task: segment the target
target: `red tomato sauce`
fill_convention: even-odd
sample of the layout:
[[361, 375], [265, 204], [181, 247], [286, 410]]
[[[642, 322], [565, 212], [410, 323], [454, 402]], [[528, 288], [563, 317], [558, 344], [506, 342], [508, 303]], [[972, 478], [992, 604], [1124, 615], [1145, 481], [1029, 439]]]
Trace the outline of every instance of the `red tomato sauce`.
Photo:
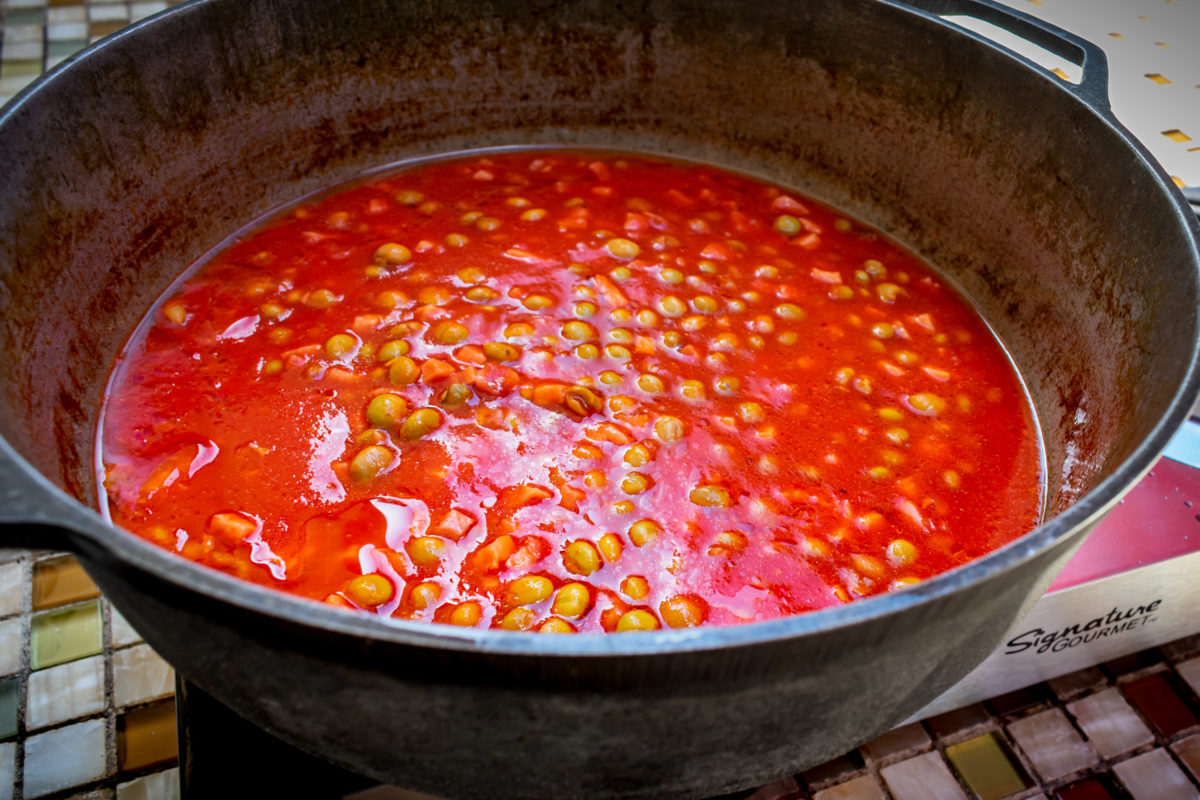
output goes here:
[[189, 559], [267, 586], [382, 616], [522, 630], [598, 632], [761, 620], [813, 610], [917, 583], [997, 548], [1037, 525], [1041, 508], [1041, 460], [1035, 421], [1020, 379], [987, 326], [941, 277], [875, 231], [785, 189], [706, 166], [623, 155], [553, 151], [496, 152], [411, 166], [304, 201], [244, 232], [183, 276], [148, 316], [113, 369], [100, 428], [98, 467], [111, 521]]

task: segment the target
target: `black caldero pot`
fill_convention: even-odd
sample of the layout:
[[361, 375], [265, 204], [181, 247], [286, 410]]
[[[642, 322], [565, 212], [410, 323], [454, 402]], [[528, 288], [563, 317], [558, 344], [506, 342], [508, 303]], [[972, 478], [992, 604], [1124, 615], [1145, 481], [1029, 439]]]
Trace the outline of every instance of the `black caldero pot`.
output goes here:
[[[374, 778], [451, 797], [694, 796], [754, 785], [843, 752], [906, 718], [979, 662], [1037, 597], [1099, 518], [1146, 471], [1187, 412], [1197, 388], [1197, 227], [1181, 197], [1107, 108], [1105, 62], [1097, 48], [990, 4], [920, 0], [925, 10], [879, 0], [744, 3], [733, 0], [616, 2], [197, 0], [120, 33], [67, 63], [12, 102], [0, 116], [0, 503], [0, 539], [9, 544], [75, 550], [103, 590], [154, 647], [188, 678], [251, 721], [297, 745]], [[224, 236], [271, 207], [376, 165], [428, 153], [527, 143], [590, 145], [666, 152], [758, 174], [821, 198], [905, 241], [959, 285], [991, 322], [1025, 376], [1040, 415], [1048, 462], [1048, 522], [1010, 546], [914, 588], [799, 617], [738, 627], [598, 637], [555, 637], [381, 621], [251, 586], [184, 561], [104, 523], [94, 509], [93, 430], [108, 367], [127, 333], [176, 273]], [[1083, 83], [1071, 85], [940, 19], [933, 11], [975, 14], [1030, 36], [1083, 66]]]

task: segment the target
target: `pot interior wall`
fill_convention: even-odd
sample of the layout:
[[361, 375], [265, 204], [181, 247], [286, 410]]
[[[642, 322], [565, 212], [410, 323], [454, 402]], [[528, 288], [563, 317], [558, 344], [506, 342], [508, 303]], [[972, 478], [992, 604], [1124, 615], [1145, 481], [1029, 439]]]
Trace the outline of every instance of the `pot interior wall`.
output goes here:
[[128, 331], [170, 279], [207, 248], [264, 210], [369, 167], [417, 155], [499, 144], [560, 143], [643, 149], [708, 160], [796, 186], [883, 228], [932, 261], [975, 301], [1013, 353], [1035, 397], [1047, 443], [1051, 511], [1061, 510], [1104, 477], [1145, 437], [1183, 379], [1195, 337], [1195, 278], [1185, 232], [1170, 232], [1171, 200], [1118, 135], [1052, 81], [933, 23], [878, 3], [803, 4], [683, 3], [303, 3], [296, 0], [212, 1], [193, 5], [89, 54], [8, 114], [0, 138], [0, 159], [7, 171], [0, 200], [0, 358], [5, 376], [0, 430], [38, 469], [89, 505], [95, 502], [91, 455], [96, 411], [108, 367]]

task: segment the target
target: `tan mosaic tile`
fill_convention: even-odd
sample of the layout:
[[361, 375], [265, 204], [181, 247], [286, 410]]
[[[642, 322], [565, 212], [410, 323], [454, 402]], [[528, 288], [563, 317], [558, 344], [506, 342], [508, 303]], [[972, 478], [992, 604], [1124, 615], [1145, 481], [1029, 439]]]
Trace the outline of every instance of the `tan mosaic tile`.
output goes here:
[[25, 566], [20, 562], [13, 562], [0, 564], [0, 617], [6, 617], [12, 614], [19, 613], [22, 609], [24, 590], [23, 571]]
[[142, 638], [137, 632], [120, 613], [117, 609], [107, 604], [111, 617], [112, 643], [114, 647], [122, 647], [140, 642]]
[[1200, 697], [1200, 657], [1196, 657], [1176, 665], [1176, 671], [1184, 680], [1196, 695]]
[[1092, 745], [1104, 758], [1111, 759], [1153, 742], [1154, 735], [1115, 686], [1067, 705], [1067, 710], [1076, 720]]
[[178, 769], [174, 768], [165, 771], [141, 777], [118, 785], [116, 791], [116, 800], [178, 800], [180, 796]]
[[931, 752], [884, 768], [880, 772], [894, 800], [966, 800], [965, 794], [939, 753]]
[[22, 668], [25, 634], [27, 623], [26, 619], [22, 617], [14, 617], [9, 619], [0, 620], [0, 676], [5, 676], [17, 673]]
[[114, 704], [118, 708], [164, 697], [173, 693], [175, 688], [174, 669], [146, 644], [116, 651], [112, 656], [113, 672]]
[[1200, 800], [1200, 791], [1187, 777], [1165, 749], [1156, 749], [1115, 765], [1113, 769], [1134, 800]]
[[888, 800], [878, 781], [873, 776], [867, 775], [852, 780], [814, 794], [814, 800]]
[[1053, 781], [1087, 769], [1098, 761], [1098, 755], [1070, 723], [1061, 709], [1054, 708], [1014, 722], [1007, 729], [1043, 780]]

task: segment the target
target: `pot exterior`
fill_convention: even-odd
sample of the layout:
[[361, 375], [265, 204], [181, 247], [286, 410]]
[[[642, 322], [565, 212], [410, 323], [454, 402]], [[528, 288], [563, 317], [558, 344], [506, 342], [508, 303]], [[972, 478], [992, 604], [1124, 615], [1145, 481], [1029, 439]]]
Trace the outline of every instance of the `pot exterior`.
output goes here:
[[[97, 582], [153, 646], [202, 689], [287, 741], [379, 779], [448, 796], [694, 796], [753, 785], [844, 752], [910, 715], [982, 660], [1050, 581], [1101, 513], [1146, 470], [1196, 393], [1197, 231], [1161, 174], [1104, 110], [1091, 107], [1061, 83], [927, 16], [884, 2], [542, 2], [198, 0], [101, 44], [8, 107], [0, 125], [0, 431], [20, 460], [0, 464], [21, 473], [22, 513], [42, 503], [28, 537], [65, 524]], [[333, 609], [222, 580], [86, 515], [96, 501], [93, 456], [95, 422], [108, 368], [130, 329], [178, 271], [244, 223], [283, 202], [389, 162], [459, 149], [528, 143], [641, 149], [706, 160], [797, 187], [886, 230], [933, 262], [975, 302], [1013, 354], [1037, 406], [1046, 443], [1049, 522], [1020, 542], [925, 586], [780, 624], [700, 631], [693, 640], [648, 633], [631, 640], [663, 647], [532, 642], [481, 631], [477, 639], [345, 618]], [[28, 518], [0, 509], [0, 522]]]
[[828, 760], [896, 725], [961, 677], [963, 665], [980, 663], [1033, 602], [1085, 537], [1081, 531], [1014, 569], [895, 617], [753, 646], [644, 657], [557, 658], [457, 653], [319, 633], [306, 626], [236, 609], [209, 596], [188, 592], [152, 574], [123, 572], [120, 564], [88, 561], [89, 573], [154, 647], [199, 686], [259, 726], [306, 751], [380, 781], [449, 798], [638, 798], [703, 797], [755, 786]]

